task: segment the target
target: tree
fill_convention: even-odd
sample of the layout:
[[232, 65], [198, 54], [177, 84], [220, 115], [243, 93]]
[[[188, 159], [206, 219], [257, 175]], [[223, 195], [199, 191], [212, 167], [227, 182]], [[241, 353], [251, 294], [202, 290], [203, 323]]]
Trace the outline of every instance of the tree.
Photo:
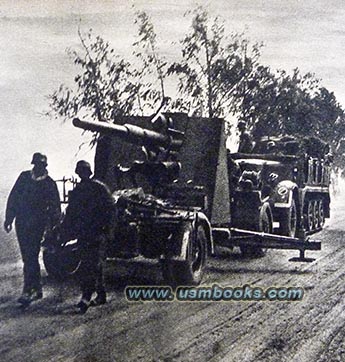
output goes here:
[[312, 74], [308, 74], [301, 76], [299, 70], [296, 68], [291, 76], [281, 69], [274, 73], [268, 67], [259, 66], [251, 81], [246, 98], [242, 103], [242, 107], [248, 116], [249, 122], [253, 129], [253, 133], [257, 138], [265, 135], [277, 136], [285, 134], [296, 134], [305, 135], [311, 132], [312, 120], [306, 117], [310, 114], [311, 99], [318, 86], [318, 80], [314, 78]]
[[343, 138], [345, 133], [345, 117], [344, 112], [341, 106], [338, 102], [333, 92], [329, 92], [326, 88], [320, 87], [313, 98], [313, 103], [312, 107], [314, 115], [319, 121], [314, 123], [314, 130], [315, 135], [323, 139], [332, 145], [332, 149], [336, 149]]
[[[182, 58], [179, 62], [174, 62], [168, 69], [168, 75], [176, 74], [179, 80], [178, 89], [184, 100], [184, 108], [194, 115], [213, 117], [225, 116], [231, 112], [235, 112], [239, 97], [244, 91], [244, 80], [249, 77], [255, 67], [260, 56], [260, 44], [255, 44], [249, 49], [249, 42], [240, 34], [232, 34], [230, 38], [225, 37], [223, 22], [216, 18], [210, 23], [208, 13], [200, 7], [193, 12], [191, 31], [181, 40]], [[181, 108], [180, 98], [172, 104]]]
[[48, 115], [60, 118], [66, 121], [78, 116], [85, 115], [96, 121], [113, 121], [117, 116], [137, 114], [159, 109], [169, 99], [165, 95], [164, 82], [166, 75], [166, 62], [159, 55], [157, 48], [156, 36], [152, 22], [145, 12], [137, 12], [135, 22], [138, 27], [138, 38], [134, 45], [134, 54], [138, 61], [135, 67], [127, 60], [122, 59], [116, 55], [114, 49], [104, 40], [99, 36], [94, 36], [91, 28], [84, 36], [78, 29], [82, 51], [69, 50], [68, 54], [72, 60], [80, 69], [78, 73], [74, 78], [74, 87], [61, 86], [49, 96], [50, 108]]
[[[74, 78], [74, 88], [63, 85], [50, 96], [50, 114], [65, 120], [84, 115], [96, 121], [114, 121], [117, 116], [160, 111], [164, 105], [167, 110], [187, 112], [192, 115], [212, 117], [227, 117], [230, 113], [247, 122], [250, 130], [255, 137], [288, 135], [299, 136], [316, 136], [328, 142], [336, 149], [342, 141], [345, 128], [344, 112], [333, 93], [321, 86], [321, 82], [311, 73], [302, 75], [296, 67], [290, 76], [285, 70], [272, 71], [268, 66], [260, 64], [262, 44], [256, 43], [251, 45], [242, 33], [225, 36], [224, 22], [217, 18], [210, 19], [208, 13], [200, 7], [192, 12], [192, 23], [189, 33], [180, 41], [182, 58], [169, 65], [159, 51], [156, 32], [149, 16], [144, 12], [136, 12], [135, 24], [138, 28], [137, 39], [133, 45], [136, 66], [116, 55], [110, 45], [99, 36], [93, 36], [91, 29], [85, 36], [78, 31], [82, 50], [70, 50], [69, 54], [73, 61], [79, 68], [79, 72]], [[169, 79], [174, 79], [179, 96], [173, 98], [168, 96], [165, 83]]]
[[157, 44], [157, 36], [152, 21], [146, 12], [137, 12], [136, 15], [135, 23], [138, 27], [137, 41], [133, 43], [134, 49], [134, 54], [141, 64], [135, 70], [134, 75], [137, 81], [136, 83], [140, 97], [140, 104], [141, 114], [145, 113], [145, 110], [156, 110], [161, 108], [164, 104], [168, 102], [170, 98], [166, 96], [165, 87], [165, 80], [167, 76], [167, 62], [160, 54]]
[[255, 137], [291, 135], [296, 136], [312, 136], [320, 138], [336, 147], [341, 138], [344, 116], [342, 108], [336, 100], [335, 96], [326, 89], [320, 86], [320, 80], [316, 79], [313, 74], [309, 73], [302, 75], [298, 69], [295, 69], [291, 76], [281, 69], [274, 74], [266, 67], [258, 67], [258, 72], [252, 85], [250, 94], [247, 97], [247, 102], [242, 104], [249, 114], [249, 120]]
[[248, 127], [256, 137], [266, 134], [270, 135], [270, 133], [280, 129], [281, 118], [277, 113], [278, 80], [276, 76], [271, 71], [269, 67], [258, 64], [251, 74], [250, 78], [247, 77], [243, 87], [244, 90], [238, 95], [238, 100], [237, 115], [239, 119], [246, 121]]
[[133, 73], [130, 63], [116, 56], [110, 45], [99, 36], [93, 36], [91, 29], [86, 35], [82, 35], [79, 29], [79, 34], [82, 50], [83, 51], [69, 50], [69, 55], [80, 70], [74, 78], [75, 87], [72, 88], [62, 85], [50, 97], [50, 114], [66, 120], [85, 114], [96, 121], [112, 120], [118, 115], [128, 114], [132, 112], [136, 105], [138, 94], [138, 88], [135, 82], [133, 82]]

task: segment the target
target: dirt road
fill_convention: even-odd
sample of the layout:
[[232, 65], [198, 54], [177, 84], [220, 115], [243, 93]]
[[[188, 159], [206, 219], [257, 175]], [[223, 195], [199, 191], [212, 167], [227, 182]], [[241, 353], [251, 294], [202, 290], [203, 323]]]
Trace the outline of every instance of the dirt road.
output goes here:
[[45, 299], [35, 303], [26, 311], [19, 310], [15, 302], [21, 288], [21, 264], [13, 233], [9, 236], [1, 233], [0, 256], [0, 360], [4, 362], [15, 361], [62, 361], [66, 362], [131, 361], [296, 361], [345, 361], [345, 250], [344, 246], [345, 222], [343, 217], [345, 206], [334, 204], [332, 219], [317, 237], [323, 243], [321, 252], [310, 252], [309, 256], [318, 258], [312, 263], [292, 263], [287, 260], [297, 252], [270, 251], [264, 258], [254, 260], [242, 258], [237, 251], [231, 252], [222, 250], [219, 256], [210, 260], [204, 285], [216, 283], [222, 286], [241, 286], [247, 284], [267, 289], [272, 286], [304, 287], [303, 301], [287, 302], [280, 301], [179, 302], [139, 302], [129, 303], [124, 297], [125, 284], [147, 285], [160, 283], [161, 277], [158, 265], [148, 263], [108, 263], [106, 270], [107, 285], [109, 292], [109, 303], [102, 307], [90, 309], [84, 316], [76, 315], [73, 306], [79, 296], [78, 289], [73, 281], [57, 285], [44, 276], [45, 290]]

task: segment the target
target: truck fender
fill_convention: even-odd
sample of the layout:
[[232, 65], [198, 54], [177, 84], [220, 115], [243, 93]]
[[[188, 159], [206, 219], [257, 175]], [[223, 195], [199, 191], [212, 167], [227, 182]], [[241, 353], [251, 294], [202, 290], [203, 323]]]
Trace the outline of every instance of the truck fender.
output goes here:
[[214, 250], [214, 243], [212, 233], [212, 229], [211, 224], [207, 217], [204, 213], [199, 212], [197, 215], [197, 219], [199, 223], [203, 226], [206, 234], [207, 240], [207, 249], [208, 255], [213, 255], [215, 251]]
[[278, 183], [274, 190], [273, 196], [274, 202], [274, 207], [277, 208], [288, 208], [291, 206], [293, 198], [294, 191], [298, 188], [297, 184], [289, 180], [285, 180]]

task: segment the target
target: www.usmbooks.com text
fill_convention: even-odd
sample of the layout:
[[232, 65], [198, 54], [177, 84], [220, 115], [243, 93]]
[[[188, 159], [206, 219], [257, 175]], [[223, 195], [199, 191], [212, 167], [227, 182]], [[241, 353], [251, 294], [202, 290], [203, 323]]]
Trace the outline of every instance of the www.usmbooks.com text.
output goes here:
[[125, 296], [128, 301], [150, 301], [169, 302], [173, 301], [188, 302], [207, 302], [247, 301], [299, 301], [303, 299], [304, 291], [302, 287], [270, 287], [265, 289], [261, 287], [246, 285], [235, 287], [227, 286], [223, 287], [219, 285], [215, 284], [211, 286], [205, 286], [193, 287], [185, 286], [177, 287], [175, 291], [169, 286], [127, 286], [125, 289]]

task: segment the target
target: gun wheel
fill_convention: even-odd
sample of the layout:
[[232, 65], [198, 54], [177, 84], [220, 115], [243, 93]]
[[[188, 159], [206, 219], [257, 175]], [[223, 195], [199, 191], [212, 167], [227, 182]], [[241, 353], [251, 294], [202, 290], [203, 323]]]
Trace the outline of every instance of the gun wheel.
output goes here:
[[62, 280], [67, 277], [71, 276], [77, 272], [81, 264], [80, 255], [78, 248], [74, 245], [68, 245], [60, 249], [50, 250], [48, 249], [43, 251], [43, 262], [48, 275], [53, 278], [58, 280]]
[[197, 285], [201, 282], [204, 272], [207, 256], [207, 240], [206, 233], [202, 225], [198, 225], [195, 230], [191, 223], [186, 223], [179, 229], [174, 237], [174, 241], [177, 243], [181, 243], [185, 260], [175, 260], [168, 256], [162, 261], [162, 271], [164, 279], [168, 284], [174, 287], [181, 285]]

